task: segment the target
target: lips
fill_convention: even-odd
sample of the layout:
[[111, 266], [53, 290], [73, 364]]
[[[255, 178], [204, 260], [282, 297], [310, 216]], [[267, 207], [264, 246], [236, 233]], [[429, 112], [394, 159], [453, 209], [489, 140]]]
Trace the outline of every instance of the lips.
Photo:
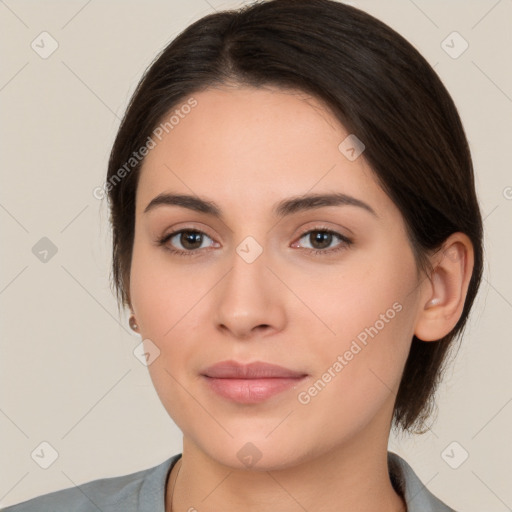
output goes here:
[[269, 363], [255, 362], [248, 364], [241, 364], [234, 361], [223, 361], [205, 369], [201, 375], [208, 389], [224, 399], [242, 404], [254, 404], [262, 402], [276, 395], [296, 387], [300, 383], [307, 378], [307, 374]]
[[255, 362], [248, 364], [241, 364], [234, 361], [223, 361], [209, 367], [201, 374], [211, 378], [234, 379], [255, 379], [278, 378], [298, 378], [303, 377], [308, 374], [303, 372], [299, 372], [280, 366], [268, 363], [260, 362]]

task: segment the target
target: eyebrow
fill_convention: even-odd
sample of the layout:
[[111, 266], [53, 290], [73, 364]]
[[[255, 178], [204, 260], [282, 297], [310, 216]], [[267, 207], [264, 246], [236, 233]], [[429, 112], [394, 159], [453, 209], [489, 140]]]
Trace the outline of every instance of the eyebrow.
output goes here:
[[[304, 211], [319, 208], [333, 206], [355, 206], [364, 209], [373, 215], [378, 218], [378, 216], [372, 207], [361, 200], [349, 195], [341, 193], [325, 193], [323, 194], [313, 194], [290, 197], [275, 204], [272, 210], [273, 214], [278, 217], [285, 217], [300, 211]], [[162, 193], [151, 200], [144, 210], [144, 214], [160, 206], [177, 206], [189, 209], [198, 212], [211, 215], [223, 220], [223, 214], [221, 209], [215, 202], [192, 195], [168, 193]]]

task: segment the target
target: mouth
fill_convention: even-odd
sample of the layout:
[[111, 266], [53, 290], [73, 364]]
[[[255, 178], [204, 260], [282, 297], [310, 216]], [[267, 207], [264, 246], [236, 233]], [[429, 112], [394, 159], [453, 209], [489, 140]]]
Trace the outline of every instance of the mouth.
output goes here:
[[260, 403], [278, 394], [296, 387], [308, 377], [307, 373], [295, 371], [281, 366], [260, 362], [256, 362], [249, 364], [241, 364], [234, 361], [223, 361], [207, 368], [200, 375], [210, 390], [216, 394], [228, 400], [244, 404]]

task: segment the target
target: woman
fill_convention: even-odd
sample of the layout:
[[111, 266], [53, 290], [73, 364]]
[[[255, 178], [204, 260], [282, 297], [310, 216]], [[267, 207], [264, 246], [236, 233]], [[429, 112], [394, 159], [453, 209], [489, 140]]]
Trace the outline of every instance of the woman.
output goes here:
[[386, 450], [391, 427], [415, 432], [425, 428], [448, 349], [462, 331], [477, 292], [482, 272], [482, 224], [467, 141], [454, 103], [432, 68], [403, 37], [366, 13], [332, 0], [271, 0], [236, 11], [220, 12], [198, 20], [177, 37], [150, 66], [135, 92], [112, 149], [105, 189], [110, 201], [113, 236], [113, 277], [120, 304], [131, 310], [130, 327], [141, 335], [150, 376], [164, 407], [183, 433], [183, 451], [153, 468], [44, 495], [5, 510], [14, 512], [51, 510], [154, 511], [275, 510], [416, 512], [453, 510], [430, 493], [402, 458]]

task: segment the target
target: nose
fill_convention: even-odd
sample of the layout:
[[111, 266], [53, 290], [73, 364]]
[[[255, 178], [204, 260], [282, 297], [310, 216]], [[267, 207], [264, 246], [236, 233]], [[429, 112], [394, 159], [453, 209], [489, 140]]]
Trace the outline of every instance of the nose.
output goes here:
[[215, 311], [214, 315], [215, 327], [225, 335], [229, 335], [234, 338], [247, 340], [259, 336], [268, 335], [283, 329], [286, 322], [285, 303], [286, 289], [282, 282], [275, 276], [275, 269], [270, 270], [265, 251], [254, 261], [250, 262], [246, 261], [234, 250], [229, 271], [215, 289]]

